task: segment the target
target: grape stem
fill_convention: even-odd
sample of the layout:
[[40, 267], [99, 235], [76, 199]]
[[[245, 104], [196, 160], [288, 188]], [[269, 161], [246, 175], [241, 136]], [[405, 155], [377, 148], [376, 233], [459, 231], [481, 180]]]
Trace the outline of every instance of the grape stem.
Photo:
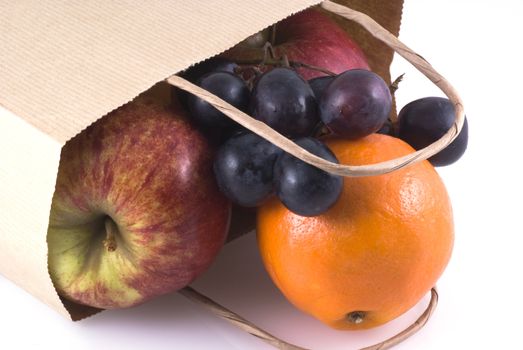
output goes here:
[[308, 69], [320, 72], [330, 76], [335, 76], [336, 73], [324, 68], [312, 65], [297, 61], [289, 60], [287, 55], [285, 54], [278, 58], [276, 55], [274, 48], [271, 42], [266, 42], [263, 47], [263, 58], [260, 60], [236, 60], [235, 62], [240, 65], [253, 65], [259, 69], [260, 67], [265, 66], [281, 66], [295, 69], [302, 68]]
[[[393, 97], [399, 87], [399, 85], [403, 80], [405, 73], [399, 75], [391, 84], [389, 87], [390, 92]], [[398, 118], [397, 114], [394, 113], [393, 112], [389, 118], [392, 124], [393, 133], [394, 135], [398, 135], [399, 131]]]
[[319, 122], [317, 126], [315, 128], [313, 132], [314, 137], [319, 138], [321, 138], [327, 136], [331, 134], [331, 131], [325, 126], [323, 122]]
[[[316, 71], [318, 71], [330, 76], [336, 76], [337, 74], [333, 72], [323, 68], [316, 66], [296, 61], [290, 60], [288, 62], [290, 68], [304, 68]], [[281, 60], [275, 60], [269, 59], [264, 62], [260, 63], [255, 60], [239, 60], [235, 62], [241, 65], [253, 65], [264, 66], [262, 65], [271, 66], [286, 66]], [[253, 69], [253, 67], [248, 67], [244, 70]], [[240, 66], [240, 72], [242, 70]]]
[[405, 75], [405, 73], [399, 75], [391, 84], [389, 87], [391, 94], [393, 94], [398, 90], [399, 86], [399, 85], [402, 81]]
[[[264, 52], [263, 59], [259, 65], [264, 65], [271, 60], [273, 61], [276, 60], [276, 57], [273, 46], [272, 45], [270, 42], [266, 42], [263, 47]], [[257, 62], [253, 63], [256, 64]]]
[[304, 68], [321, 72], [327, 75], [332, 76], [336, 76], [337, 74], [331, 71], [324, 68], [308, 64], [302, 62], [294, 61], [289, 61], [291, 67], [296, 68]]
[[275, 45], [276, 39], [276, 30], [277, 28], [276, 24], [273, 24], [271, 28], [271, 37], [270, 41], [271, 45]]

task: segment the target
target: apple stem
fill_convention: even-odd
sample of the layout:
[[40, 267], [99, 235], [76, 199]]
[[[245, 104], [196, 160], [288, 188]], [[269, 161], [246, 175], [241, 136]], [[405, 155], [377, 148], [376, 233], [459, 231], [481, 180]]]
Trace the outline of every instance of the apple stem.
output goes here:
[[105, 223], [106, 237], [103, 241], [103, 244], [105, 248], [106, 248], [108, 252], [113, 252], [116, 250], [117, 246], [115, 231], [116, 230], [117, 230], [115, 222], [113, 221], [111, 217], [107, 216], [106, 220], [105, 218]]

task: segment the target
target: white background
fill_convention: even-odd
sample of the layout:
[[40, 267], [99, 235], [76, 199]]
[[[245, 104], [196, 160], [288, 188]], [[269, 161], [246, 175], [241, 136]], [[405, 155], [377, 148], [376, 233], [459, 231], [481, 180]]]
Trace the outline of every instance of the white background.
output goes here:
[[[518, 346], [523, 305], [523, 251], [521, 163], [523, 121], [522, 106], [523, 98], [521, 1], [495, 1], [406, 0], [401, 36], [402, 40], [426, 58], [454, 84], [463, 97], [469, 122], [469, 148], [464, 158], [451, 167], [438, 169], [451, 195], [455, 216], [456, 238], [453, 257], [444, 275], [439, 282], [440, 302], [435, 314], [423, 330], [396, 348], [401, 349], [446, 349], [450, 348], [489, 349]], [[32, 348], [79, 349], [270, 349], [264, 343], [217, 318], [177, 294], [165, 296], [133, 309], [106, 312], [77, 323], [67, 321], [4, 278], [0, 276], [0, 347], [4, 349]], [[360, 332], [343, 332], [330, 330], [315, 320], [297, 311], [287, 303], [271, 283], [261, 265], [254, 238], [251, 234], [227, 246], [212, 269], [195, 284], [196, 288], [274, 334], [302, 346], [315, 349], [353, 349], [378, 342], [392, 335], [414, 320], [424, 309], [427, 299], [401, 318], [375, 330]], [[407, 73], [397, 95], [399, 107], [414, 99], [430, 95], [441, 95], [436, 88], [401, 59], [396, 59], [392, 67], [393, 76]]]

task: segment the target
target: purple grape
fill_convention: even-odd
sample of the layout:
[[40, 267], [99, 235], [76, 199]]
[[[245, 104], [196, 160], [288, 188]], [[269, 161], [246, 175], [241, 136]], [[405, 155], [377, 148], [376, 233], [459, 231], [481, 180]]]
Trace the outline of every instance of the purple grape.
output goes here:
[[[214, 72], [204, 76], [199, 80], [198, 85], [221, 98], [242, 111], [246, 111], [248, 106], [250, 92], [245, 82], [240, 77], [228, 72]], [[224, 128], [229, 129], [235, 126], [235, 122], [207, 102], [194, 95], [190, 95], [187, 102], [191, 117], [202, 127], [208, 129], [217, 129]]]
[[[411, 102], [403, 107], [398, 116], [399, 124], [399, 138], [411, 145], [416, 150], [422, 149], [441, 138], [450, 128], [453, 124], [455, 120], [455, 112], [453, 104], [447, 98], [435, 97], [426, 97]], [[468, 141], [468, 123], [466, 117], [463, 127], [457, 138], [449, 145], [437, 154], [427, 159], [435, 166], [444, 166], [452, 164], [460, 158], [464, 153], [467, 147]]]
[[235, 73], [235, 69], [239, 66], [237, 64], [231, 61], [224, 58], [218, 57], [213, 57], [199, 63], [189, 68], [180, 75], [190, 81], [195, 83], [201, 78], [205, 75], [210, 73], [217, 72], [224, 72]]
[[[204, 75], [215, 72], [224, 72], [235, 73], [235, 69], [239, 66], [237, 64], [229, 60], [219, 57], [212, 57], [189, 68], [179, 74], [182, 77], [196, 84]], [[183, 90], [173, 87], [171, 90], [171, 99], [179, 99], [182, 105], [187, 108], [188, 98], [191, 94]]]
[[220, 191], [235, 203], [242, 206], [251, 207], [260, 205], [273, 191], [273, 167], [277, 157], [281, 153], [280, 149], [264, 139], [250, 132], [243, 132], [237, 134], [229, 139], [226, 143], [221, 146], [216, 155], [214, 163], [214, 172]]
[[306, 81], [298, 75], [295, 71], [285, 68], [276, 68], [263, 74], [256, 83], [251, 98], [250, 107], [253, 117], [264, 122], [279, 132], [287, 136], [292, 137], [307, 136], [311, 134], [319, 120], [317, 109], [317, 103], [312, 90]]
[[[342, 177], [330, 174], [304, 162], [287, 153], [282, 153], [278, 158], [274, 167], [274, 181], [277, 196], [288, 209], [297, 214], [303, 216], [314, 216], [322, 214], [335, 204], [341, 193], [343, 185], [343, 181]], [[318, 140], [310, 137], [298, 139], [296, 143], [310, 152], [324, 159], [338, 163], [337, 159], [327, 146]]]
[[392, 98], [387, 84], [376, 74], [367, 70], [356, 69], [344, 72], [335, 78], [328, 86], [320, 99], [319, 107], [321, 119], [332, 132], [344, 138], [353, 139], [366, 136], [379, 130], [385, 122], [391, 110], [392, 104]]

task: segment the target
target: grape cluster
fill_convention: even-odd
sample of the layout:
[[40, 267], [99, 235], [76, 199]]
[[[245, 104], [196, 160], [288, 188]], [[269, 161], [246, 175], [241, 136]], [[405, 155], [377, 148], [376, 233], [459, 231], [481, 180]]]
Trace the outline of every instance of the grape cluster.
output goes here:
[[[319, 77], [306, 81], [295, 70], [284, 67], [275, 67], [257, 75], [246, 81], [235, 63], [216, 57], [194, 67], [183, 73], [184, 77], [273, 128], [313, 154], [332, 162], [338, 162], [334, 154], [314, 135], [318, 130], [325, 129], [333, 136], [351, 139], [363, 137], [376, 132], [401, 138], [417, 149], [423, 148], [441, 137], [451, 126], [454, 120], [454, 111], [449, 100], [437, 98], [427, 98], [411, 102], [400, 111], [397, 126], [388, 118], [392, 107], [392, 98], [389, 87], [378, 75], [370, 71], [358, 69], [349, 70], [337, 75]], [[179, 97], [189, 110], [195, 124], [204, 129], [213, 131], [238, 130], [219, 147], [214, 163], [214, 172], [220, 190], [235, 203], [247, 207], [256, 207], [275, 194], [288, 209], [301, 216], [314, 216], [325, 212], [335, 203], [342, 191], [343, 179], [312, 166], [283, 151], [257, 135], [244, 129], [208, 103], [195, 96], [179, 92]], [[447, 165], [457, 160], [464, 152], [467, 142], [467, 123], [457, 139], [443, 151], [429, 159], [435, 165]]]

